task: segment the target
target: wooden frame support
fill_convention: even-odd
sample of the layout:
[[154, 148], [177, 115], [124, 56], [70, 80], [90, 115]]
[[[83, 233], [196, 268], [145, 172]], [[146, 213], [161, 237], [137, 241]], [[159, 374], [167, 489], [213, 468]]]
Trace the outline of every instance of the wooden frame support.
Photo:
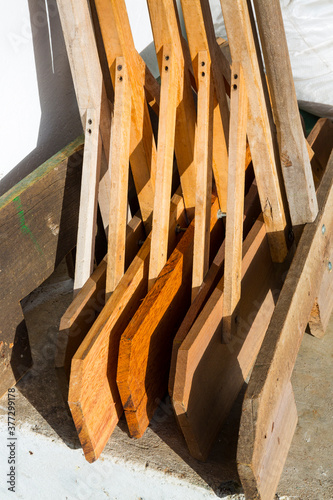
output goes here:
[[279, 0], [254, 0], [254, 4], [266, 69], [275, 124], [277, 129], [277, 135], [279, 146], [282, 170], [292, 224], [296, 226], [309, 222], [313, 222], [318, 212], [318, 206], [311, 166], [300, 118], [286, 37], [283, 23], [281, 7]]
[[224, 83], [224, 65], [223, 56], [216, 41], [213, 23], [209, 4], [208, 0], [182, 0], [181, 3], [195, 78], [199, 93], [199, 79], [203, 69], [201, 65], [203, 61], [200, 61], [200, 53], [206, 52], [208, 61], [211, 68], [211, 77], [214, 95], [213, 126], [213, 155], [212, 164], [218, 197], [221, 211], [226, 213], [227, 185], [228, 149], [229, 131], [229, 111]]
[[[98, 458], [115, 427], [123, 410], [116, 382], [116, 375], [120, 338], [130, 320], [134, 315], [147, 292], [148, 282], [148, 268], [150, 248], [150, 236], [144, 243], [108, 301], [91, 327], [74, 356], [72, 360], [68, 401], [86, 459], [91, 463]], [[169, 251], [174, 249], [180, 237], [175, 231], [177, 224], [185, 225], [185, 210], [183, 200], [178, 193], [172, 197], [170, 209], [170, 220]]]
[[195, 142], [196, 176], [196, 196], [195, 219], [193, 260], [192, 283], [192, 302], [198, 291], [209, 268], [210, 224], [211, 195], [212, 191], [212, 165], [213, 143], [213, 86], [210, 60], [207, 51], [201, 51], [198, 55], [198, 73], [197, 77], [198, 93], [196, 137]]
[[251, 499], [258, 494], [262, 500], [270, 500], [274, 497], [282, 469], [288, 453], [297, 419], [293, 401], [290, 380], [304, 332], [309, 319], [314, 302], [329, 264], [333, 259], [333, 154], [331, 154], [329, 162], [318, 191], [319, 212], [315, 221], [306, 225], [303, 232], [260, 351], [253, 370], [243, 404], [237, 456], [239, 475], [243, 485], [246, 498]]
[[244, 167], [246, 155], [246, 136], [248, 112], [248, 100], [241, 64], [235, 61], [232, 65], [230, 117], [229, 155], [228, 178], [227, 213], [226, 225], [225, 250], [224, 291], [222, 328], [223, 340], [226, 344], [231, 341], [232, 336], [236, 330], [237, 307], [241, 296], [242, 254], [245, 175]]
[[112, 173], [111, 182], [109, 227], [108, 238], [108, 251], [106, 285], [106, 298], [108, 299], [110, 295], [115, 289], [124, 273], [125, 265], [126, 226], [127, 218], [128, 196], [129, 157], [130, 149], [131, 113], [131, 94], [128, 74], [127, 63], [123, 57], [116, 58], [113, 70], [115, 74], [113, 79], [115, 83], [114, 117], [111, 138], [111, 148], [110, 169]]
[[127, 65], [131, 92], [131, 102], [132, 106], [131, 119], [130, 150], [130, 163], [142, 218], [146, 231], [146, 235], [150, 233], [152, 225], [152, 218], [156, 164], [156, 147], [146, 99], [145, 88], [147, 78], [150, 83], [149, 88], [155, 103], [154, 109], [158, 111], [157, 104], [159, 100], [157, 82], [150, 73], [146, 65], [135, 48], [126, 8], [125, 0], [95, 0], [95, 4], [109, 67], [114, 88], [116, 84], [112, 70], [117, 57], [124, 57]]
[[[117, 382], [129, 430], [131, 435], [138, 438], [142, 436], [167, 388], [173, 338], [181, 322], [190, 303], [194, 229], [194, 220], [190, 225], [180, 242], [174, 251], [138, 310], [121, 337], [119, 351], [117, 375]], [[221, 238], [221, 222], [217, 217], [218, 203], [216, 196], [211, 211], [211, 235], [215, 234], [211, 241]]]
[[246, 0], [221, 0], [222, 11], [226, 26], [231, 53], [233, 60], [242, 62], [244, 76], [249, 102], [249, 116], [247, 132], [260, 199], [264, 218], [270, 243], [272, 258], [274, 262], [283, 262], [288, 252], [285, 233], [287, 224], [287, 219], [279, 180], [280, 168], [277, 152], [277, 140], [272, 128], [272, 117], [266, 84], [264, 77], [255, 36], [256, 34], [251, 25], [251, 4]]

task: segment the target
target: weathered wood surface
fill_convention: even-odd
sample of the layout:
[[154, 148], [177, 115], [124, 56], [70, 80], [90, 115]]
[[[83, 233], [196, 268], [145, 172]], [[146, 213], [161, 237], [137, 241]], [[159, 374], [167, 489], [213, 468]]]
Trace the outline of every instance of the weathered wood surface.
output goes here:
[[[117, 382], [125, 413], [126, 418], [131, 435], [138, 438], [142, 436], [166, 391], [170, 365], [173, 338], [190, 304], [191, 290], [191, 279], [193, 252], [194, 220], [186, 232], [161, 272], [153, 287], [149, 292], [121, 337], [119, 352], [117, 376]], [[211, 241], [221, 238], [221, 225], [222, 221], [217, 219], [218, 203], [216, 197], [211, 212]]]
[[130, 148], [131, 112], [131, 92], [128, 71], [128, 64], [124, 57], [119, 57], [115, 59], [113, 79], [114, 83], [114, 111], [113, 128], [111, 138], [111, 155], [109, 168], [112, 173], [111, 181], [109, 221], [108, 244], [108, 251], [106, 285], [106, 297], [109, 298], [110, 294], [114, 291], [124, 273], [125, 267], [126, 227], [127, 223], [128, 201], [129, 158]]
[[[312, 308], [328, 266], [333, 259], [333, 154], [332, 154], [318, 191], [319, 212], [315, 221], [306, 225], [303, 232], [264, 340], [254, 367], [244, 399], [237, 455], [238, 470], [247, 499], [253, 499], [256, 495], [263, 500], [269, 500], [274, 498], [280, 476], [291, 442], [295, 425], [295, 411], [291, 413], [286, 401], [293, 399], [290, 393], [290, 380], [304, 332], [310, 316]], [[274, 462], [278, 457], [278, 465]]]
[[195, 200], [195, 174], [194, 149], [195, 130], [196, 120], [196, 113], [191, 84], [191, 60], [187, 43], [182, 37], [180, 27], [176, 2], [173, 0], [161, 0], [157, 2], [154, 0], [147, 0], [148, 7], [154, 39], [155, 48], [161, 76], [166, 63], [163, 59], [163, 46], [172, 47], [172, 55], [178, 68], [179, 79], [177, 81], [178, 96], [177, 103], [176, 123], [175, 134], [175, 151], [185, 205], [189, 219], [192, 220], [194, 214]]
[[[170, 397], [172, 397], [178, 350], [205, 304], [223, 276], [224, 269], [225, 247], [225, 242], [223, 242], [214, 259], [207, 274], [203, 283], [200, 288], [196, 297], [189, 308], [183, 321], [173, 341], [172, 355], [169, 379], [168, 385]], [[244, 214], [243, 233], [245, 239], [254, 223], [257, 219], [261, 211], [259, 198], [256, 184], [254, 180], [245, 198], [244, 209]]]
[[[71, 361], [73, 356], [93, 324], [95, 320], [105, 304], [105, 295], [107, 256], [105, 256], [86, 283], [85, 283], [61, 318], [57, 343], [57, 351], [55, 361], [55, 365], [58, 369], [64, 367], [66, 374], [69, 380], [70, 373]], [[140, 244], [146, 238], [142, 221], [138, 216], [134, 216], [128, 224], [126, 230], [126, 238], [125, 269], [127, 269], [139, 250]]]
[[[70, 377], [69, 402], [73, 417], [86, 458], [90, 462], [97, 459], [114, 429], [123, 410], [116, 382], [116, 375], [120, 337], [141, 303], [147, 292], [148, 282], [148, 268], [150, 248], [150, 237], [143, 244], [135, 258], [96, 320], [93, 324], [73, 358]], [[183, 198], [176, 193], [172, 199], [170, 209], [170, 220], [169, 253], [173, 250], [182, 235], [176, 234], [175, 229], [177, 224], [184, 226], [186, 222]]]
[[249, 100], [249, 116], [247, 133], [253, 162], [263, 214], [269, 238], [273, 262], [283, 262], [288, 252], [285, 233], [287, 221], [279, 177], [280, 168], [277, 150], [277, 142], [264, 74], [255, 32], [252, 28], [251, 4], [245, 0], [221, 0], [222, 11], [226, 26], [231, 53], [233, 61], [242, 61], [245, 82]]
[[223, 304], [223, 277], [215, 289], [179, 348], [177, 353], [172, 400], [177, 418], [192, 456], [200, 460], [206, 459], [222, 425], [243, 385], [256, 357], [274, 309], [274, 299], [272, 291], [275, 287], [273, 276], [273, 268], [264, 224], [261, 217], [255, 224], [244, 242], [242, 268], [242, 294], [239, 305], [237, 327], [234, 337], [229, 344], [222, 344], [221, 315]]
[[264, 58], [274, 119], [276, 127], [280, 153], [280, 157], [282, 170], [292, 224], [296, 226], [314, 221], [318, 211], [318, 205], [308, 151], [301, 124], [285, 31], [282, 16], [281, 6], [279, 0], [254, 0], [254, 4]]
[[[135, 48], [127, 12], [125, 0], [95, 0], [95, 4], [109, 68], [114, 87], [115, 85], [114, 74], [114, 65], [117, 57], [124, 57], [127, 64], [131, 93], [131, 104], [132, 108], [131, 119], [130, 150], [130, 160], [133, 177], [143, 221], [148, 235], [151, 229], [154, 194], [154, 188], [156, 164], [156, 148], [145, 92], [146, 79], [151, 82], [155, 80], [149, 71], [141, 57]], [[155, 93], [154, 98], [155, 102], [159, 100], [158, 93], [158, 87], [156, 80], [153, 85], [149, 85], [150, 92]]]
[[229, 154], [228, 175], [227, 210], [225, 245], [224, 297], [223, 304], [223, 321], [222, 325], [223, 335], [223, 341], [227, 343], [231, 340], [233, 334], [236, 329], [235, 318], [237, 314], [237, 308], [241, 295], [242, 257], [243, 229], [244, 200], [245, 180], [246, 136], [248, 113], [248, 99], [241, 64], [235, 61], [232, 65], [230, 120]]
[[216, 41], [212, 17], [208, 0], [182, 0], [181, 3], [185, 24], [187, 36], [194, 74], [199, 92], [199, 83], [200, 75], [209, 71], [202, 63], [206, 61], [200, 61], [200, 52], [207, 52], [208, 63], [211, 68], [211, 83], [214, 88], [213, 133], [213, 153], [212, 164], [216, 186], [218, 196], [221, 210], [226, 212], [227, 173], [228, 157], [229, 121], [229, 111], [224, 83], [224, 76], [225, 66], [223, 56]]
[[194, 235], [193, 263], [192, 280], [192, 299], [193, 301], [199, 289], [208, 270], [209, 266], [210, 228], [210, 218], [212, 183], [213, 137], [213, 86], [211, 66], [208, 51], [200, 51], [198, 55], [198, 66], [197, 85], [198, 89], [197, 98], [197, 122], [195, 144], [196, 176], [196, 200], [195, 215], [196, 221]]
[[1, 376], [0, 393], [2, 395], [21, 378], [32, 364], [28, 336], [21, 307], [20, 301], [51, 275], [57, 265], [76, 244], [83, 143], [83, 137], [80, 137], [34, 171], [0, 198], [0, 345], [1, 353], [0, 372]]

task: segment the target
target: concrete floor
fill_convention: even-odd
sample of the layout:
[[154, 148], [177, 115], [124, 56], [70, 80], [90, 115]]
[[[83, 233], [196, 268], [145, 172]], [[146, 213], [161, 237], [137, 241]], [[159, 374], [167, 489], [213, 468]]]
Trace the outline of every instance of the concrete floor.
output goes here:
[[[34, 368], [17, 384], [16, 395], [17, 473], [16, 494], [9, 492], [5, 483], [8, 470], [6, 447], [7, 439], [7, 394], [0, 401], [0, 499], [61, 499], [176, 500], [221, 498], [228, 499], [244, 499], [238, 477], [235, 458], [240, 414], [243, 392], [238, 399], [206, 463], [200, 463], [190, 456], [167, 399], [161, 405], [145, 435], [139, 440], [129, 438], [124, 419], [120, 422], [99, 460], [91, 465], [85, 461], [74, 426], [59, 389], [58, 378], [53, 366], [57, 330], [61, 316], [72, 299], [72, 281], [68, 278], [63, 263], [54, 275], [23, 302], [34, 360]], [[277, 498], [299, 500], [333, 500], [333, 478], [332, 461], [333, 439], [332, 427], [333, 411], [333, 316], [327, 334], [322, 341], [305, 334], [292, 379], [299, 417], [297, 428], [279, 486]]]

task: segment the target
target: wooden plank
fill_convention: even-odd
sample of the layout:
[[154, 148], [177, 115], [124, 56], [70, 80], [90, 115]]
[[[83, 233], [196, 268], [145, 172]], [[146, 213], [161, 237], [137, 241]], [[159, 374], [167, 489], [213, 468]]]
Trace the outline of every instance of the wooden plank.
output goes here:
[[108, 167], [111, 125], [111, 108], [108, 101], [102, 75], [94, 33], [87, 0], [57, 0], [57, 4], [63, 32], [80, 114], [84, 131], [86, 128], [87, 110], [95, 110], [103, 148], [101, 162], [99, 194], [99, 201], [104, 228], [108, 228], [109, 208], [110, 174]]
[[78, 292], [93, 272], [95, 253], [95, 237], [97, 214], [98, 188], [100, 173], [102, 146], [100, 139], [99, 126], [99, 116], [95, 109], [89, 109], [87, 112], [87, 117], [85, 133], [85, 143], [83, 159], [79, 217], [77, 240], [74, 285], [74, 294]]
[[[96, 319], [105, 304], [105, 292], [107, 259], [106, 255], [78, 293], [61, 318], [57, 342], [57, 350], [55, 360], [55, 366], [58, 368], [64, 367], [68, 379], [69, 379], [71, 362], [72, 358]], [[127, 269], [139, 250], [139, 242], [145, 239], [143, 224], [141, 220], [138, 216], [134, 216], [128, 224], [126, 230], [126, 250], [125, 269]]]
[[1, 333], [0, 350], [0, 372], [1, 376], [0, 389], [1, 396], [22, 377], [31, 366], [32, 362], [28, 335], [20, 302], [25, 297], [49, 277], [60, 262], [76, 244], [83, 144], [82, 135], [26, 177], [0, 198], [0, 329]]
[[192, 456], [200, 460], [206, 459], [222, 425], [243, 385], [258, 352], [274, 308], [274, 301], [271, 289], [274, 284], [272, 273], [273, 269], [263, 221], [261, 217], [255, 224], [244, 242], [243, 251], [242, 282], [242, 295], [239, 307], [237, 330], [230, 344], [221, 344], [221, 312], [223, 305], [223, 278], [215, 289], [178, 350], [172, 400], [177, 418]]
[[127, 67], [127, 63], [123, 57], [118, 57], [115, 61], [114, 70], [115, 94], [113, 127], [111, 139], [111, 162], [110, 169], [112, 173], [111, 183], [110, 204], [109, 229], [108, 236], [108, 251], [106, 285], [106, 298], [108, 299], [110, 295], [115, 289], [124, 273], [125, 265], [126, 225], [127, 218], [128, 196], [129, 159], [130, 145], [131, 113], [131, 93]]
[[[172, 355], [169, 379], [168, 385], [170, 397], [172, 397], [178, 350], [205, 304], [223, 276], [225, 251], [225, 242], [223, 242], [214, 259], [212, 264], [196, 297], [189, 308], [183, 321], [173, 341]], [[245, 198], [244, 209], [244, 216], [243, 231], [244, 237], [246, 237], [260, 213], [260, 203], [256, 183], [254, 181], [250, 188], [248, 193]]]
[[174, 54], [170, 46], [163, 46], [163, 57], [164, 65], [161, 74], [161, 96], [159, 120], [158, 135], [158, 142], [154, 205], [152, 237], [149, 270], [149, 290], [152, 286], [167, 260], [168, 239], [169, 227], [169, 208], [171, 195], [174, 151], [176, 114], [177, 103], [179, 74], [177, 62], [175, 60]]
[[331, 120], [324, 118], [320, 118], [308, 136], [307, 140], [314, 152], [314, 156], [311, 162], [312, 170], [315, 177], [315, 183], [317, 188], [321, 180], [327, 164], [330, 155], [333, 148], [333, 124]]
[[229, 111], [226, 96], [223, 73], [224, 67], [223, 56], [217, 44], [215, 36], [213, 23], [209, 4], [207, 0], [182, 0], [181, 2], [191, 57], [195, 76], [198, 88], [198, 77], [201, 75], [199, 57], [200, 52], [205, 51], [208, 53], [209, 63], [211, 64], [214, 84], [214, 120], [213, 131], [214, 135], [213, 142], [213, 170], [221, 211], [226, 212], [227, 171], [228, 159], [229, 117]]
[[[167, 389], [167, 385], [170, 363], [173, 338], [177, 329], [185, 314], [190, 302], [194, 228], [194, 220], [186, 232], [161, 272], [153, 287], [149, 292], [123, 334], [120, 341], [117, 374], [117, 383], [124, 409], [127, 422], [131, 436], [136, 437], [141, 437], [147, 427], [152, 416], [158, 405], [158, 401], [162, 399]], [[217, 219], [218, 202], [216, 198], [212, 207], [211, 230], [211, 237], [221, 236], [221, 225], [222, 221]], [[214, 232], [215, 227], [219, 231]]]
[[286, 218], [279, 180], [279, 160], [276, 154], [277, 148], [276, 138], [272, 130], [272, 119], [267, 92], [264, 91], [266, 85], [261, 73], [255, 39], [251, 24], [251, 18], [246, 0], [222, 0], [221, 4], [233, 61], [242, 61], [243, 72], [249, 100], [249, 116], [247, 132], [261, 204], [270, 244], [273, 262], [282, 262], [287, 254], [287, 247], [285, 234], [286, 226]]
[[[122, 408], [116, 381], [116, 372], [120, 337], [147, 292], [148, 282], [148, 269], [150, 246], [150, 238], [148, 238], [139, 250], [132, 263], [75, 354], [72, 363], [70, 380], [69, 403], [77, 431], [87, 460], [91, 462], [97, 459], [114, 429], [122, 412]], [[168, 241], [172, 251], [181, 237], [174, 231], [177, 224], [185, 225], [185, 212], [183, 200], [179, 194], [175, 194], [172, 199], [170, 210], [170, 236]]]
[[213, 108], [213, 84], [212, 80], [210, 59], [207, 51], [201, 51], [198, 55], [198, 73], [197, 78], [198, 92], [197, 115], [197, 123], [195, 144], [196, 176], [196, 198], [195, 217], [196, 221], [194, 233], [193, 265], [192, 278], [192, 301], [193, 301], [199, 289], [208, 270], [209, 266], [210, 224], [211, 195], [212, 191], [212, 172]]
[[[127, 63], [131, 91], [132, 107], [132, 122], [130, 140], [130, 162], [142, 217], [147, 234], [151, 231], [154, 194], [154, 184], [156, 165], [156, 148], [145, 93], [145, 85], [147, 80], [152, 78], [144, 62], [135, 49], [126, 7], [125, 0], [95, 0], [95, 3], [109, 67], [113, 68], [117, 57], [124, 57]], [[150, 92], [154, 94], [154, 100], [158, 99], [156, 95], [156, 80], [155, 85], [149, 84]]]
[[284, 27], [281, 8], [279, 0], [273, 0], [269, 2], [262, 0], [254, 0], [254, 4], [264, 58], [275, 124], [277, 129], [277, 136], [279, 145], [281, 164], [289, 207], [290, 214], [293, 225], [301, 225], [314, 220], [318, 212], [318, 207], [311, 167], [300, 118], [291, 66], [287, 42]]
[[190, 72], [191, 74], [190, 61], [187, 44], [181, 35], [177, 9], [175, 0], [161, 0], [159, 3], [154, 0], [147, 0], [147, 1], [154, 39], [156, 53], [161, 76], [163, 72], [164, 63], [162, 51], [165, 44], [172, 48], [173, 56], [178, 67], [178, 75], [177, 86], [178, 90], [175, 143], [175, 151], [185, 205], [189, 219], [191, 221], [194, 215], [195, 199], [195, 184], [196, 174], [194, 158], [196, 113], [191, 85]]
[[310, 317], [309, 322], [310, 333], [314, 336], [318, 338], [323, 338], [326, 332], [327, 327], [333, 310], [333, 285], [332, 270], [331, 272], [328, 265], [324, 274], [318, 295], [315, 300], [314, 306], [313, 306]]
[[246, 155], [246, 135], [248, 111], [248, 100], [241, 64], [235, 61], [232, 66], [230, 117], [229, 155], [228, 176], [227, 215], [226, 224], [225, 251], [224, 292], [222, 329], [224, 342], [229, 343], [236, 329], [237, 308], [241, 295], [242, 257], [243, 225], [244, 203], [245, 175], [244, 167]]
[[[313, 305], [329, 262], [333, 261], [333, 155], [332, 155], [318, 191], [319, 212], [315, 221], [306, 225], [298, 246], [253, 370], [244, 400], [239, 438], [237, 458], [239, 465], [238, 470], [247, 498], [251, 498], [258, 493], [263, 500], [273, 499], [275, 494], [282, 468], [288, 453], [293, 433], [284, 436], [283, 448], [279, 449], [279, 426], [275, 429], [275, 420], [277, 413], [284, 424], [282, 429], [285, 433], [289, 416], [288, 408], [281, 406], [280, 401], [286, 400], [289, 389], [290, 380], [304, 332], [310, 316]], [[272, 475], [269, 468], [278, 452], [281, 467], [278, 474]], [[294, 425], [293, 419], [290, 426]]]

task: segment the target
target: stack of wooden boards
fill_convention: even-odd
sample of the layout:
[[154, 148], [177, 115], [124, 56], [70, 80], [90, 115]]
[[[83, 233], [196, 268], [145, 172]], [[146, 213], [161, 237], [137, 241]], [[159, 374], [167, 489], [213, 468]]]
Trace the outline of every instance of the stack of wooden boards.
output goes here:
[[[245, 398], [239, 435], [238, 468], [246, 498], [273, 499], [298, 419], [290, 379], [303, 334], [308, 323], [314, 336], [323, 336], [332, 307], [333, 156], [329, 157], [333, 143], [333, 125], [327, 120], [320, 120], [306, 141], [304, 137], [296, 98], [279, 1], [253, 0], [267, 76], [265, 74], [250, 0], [220, 0], [229, 43], [216, 39], [208, 0], [180, 0], [188, 39], [182, 36], [175, 0], [147, 0], [161, 79], [160, 87], [135, 49], [124, 0], [57, 0], [85, 137], [75, 273], [75, 298], [61, 320], [56, 365], [65, 368], [69, 378], [68, 401], [86, 458], [91, 462], [98, 458], [124, 410], [131, 436], [141, 438], [168, 387], [174, 410], [192, 456], [205, 461], [226, 416], [252, 369]], [[107, 256], [95, 267], [95, 231], [98, 204], [108, 239]], [[139, 210], [132, 218], [128, 216], [129, 167], [133, 178]], [[151, 124], [158, 116], [158, 134]]]

